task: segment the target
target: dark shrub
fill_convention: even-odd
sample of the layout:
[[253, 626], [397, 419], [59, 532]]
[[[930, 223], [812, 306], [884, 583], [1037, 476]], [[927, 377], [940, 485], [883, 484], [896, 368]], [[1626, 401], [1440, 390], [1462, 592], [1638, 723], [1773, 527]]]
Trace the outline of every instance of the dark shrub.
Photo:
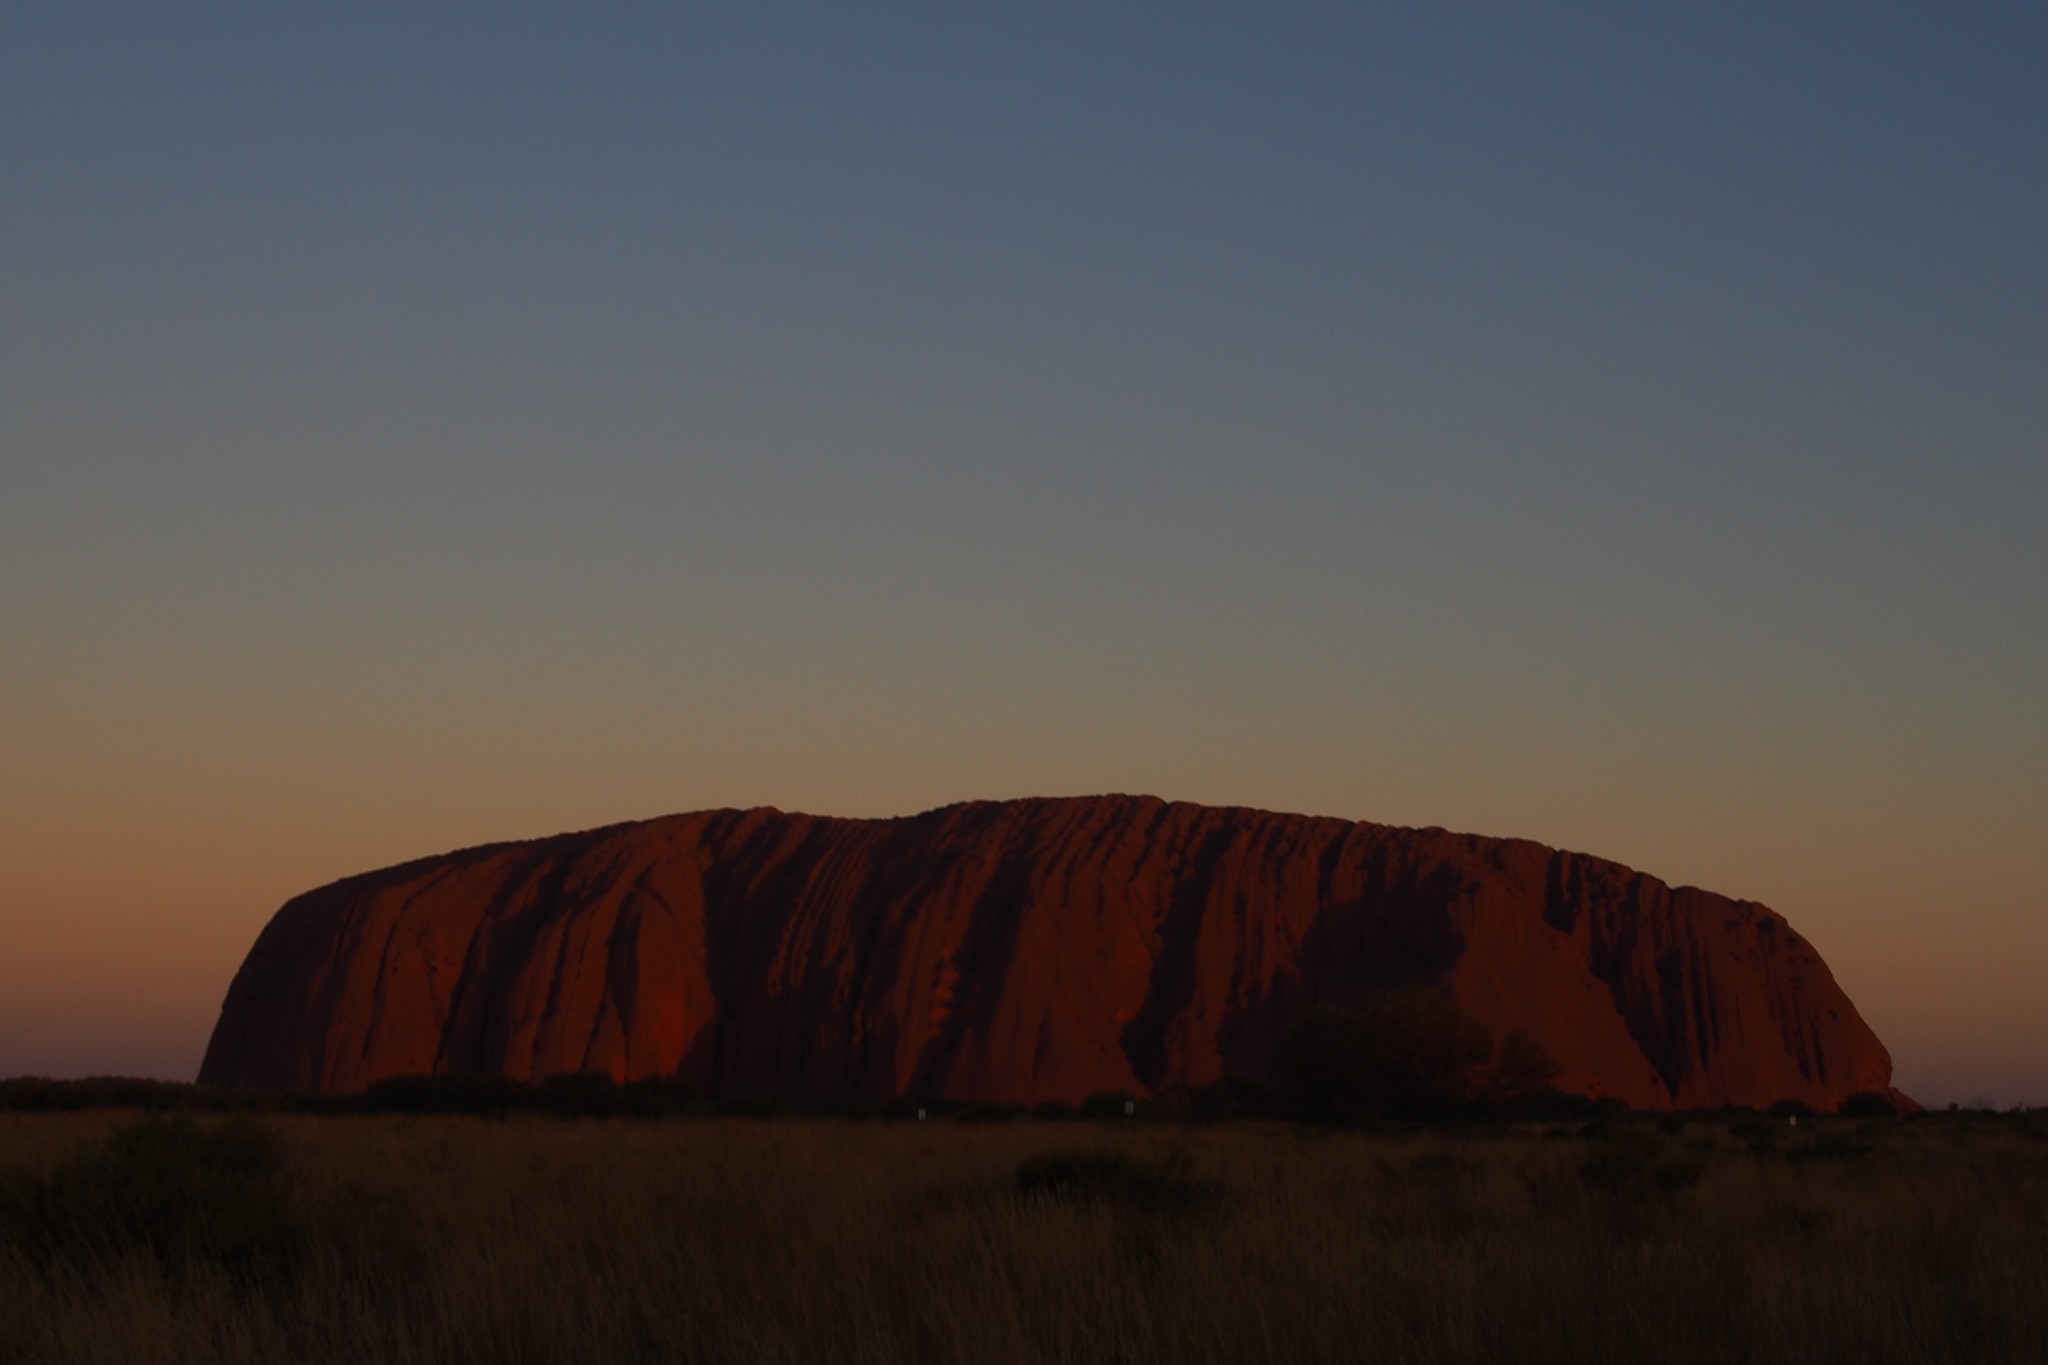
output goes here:
[[1487, 1113], [1499, 1119], [1516, 1122], [1535, 1122], [1598, 1121], [1603, 1117], [1622, 1112], [1626, 1108], [1617, 1100], [1601, 1099], [1545, 1088], [1488, 1106]]
[[1144, 1212], [1169, 1213], [1184, 1210], [1208, 1196], [1209, 1188], [1193, 1178], [1186, 1153], [1155, 1161], [1129, 1154], [1102, 1150], [1074, 1150], [1046, 1153], [1024, 1160], [1015, 1171], [1017, 1186], [1022, 1195], [1082, 1205], [1098, 1205]]
[[1100, 1092], [1087, 1096], [1078, 1107], [1078, 1117], [1088, 1120], [1118, 1120], [1149, 1115], [1149, 1104], [1128, 1093], [1119, 1092]]
[[1244, 1078], [1224, 1077], [1194, 1092], [1188, 1103], [1188, 1116], [1198, 1121], [1231, 1121], [1266, 1117], [1274, 1112], [1275, 1105], [1272, 1087]]
[[41, 1181], [23, 1183], [17, 1178], [0, 1202], [11, 1235], [47, 1253], [77, 1259], [98, 1259], [140, 1249], [174, 1271], [198, 1262], [213, 1263], [245, 1281], [286, 1273], [297, 1264], [305, 1249], [306, 1231], [295, 1207], [282, 1140], [273, 1131], [245, 1118], [204, 1126], [185, 1118], [149, 1120], [121, 1129], [104, 1142], [82, 1147]]
[[1078, 1117], [1078, 1112], [1074, 1105], [1059, 1101], [1045, 1101], [1033, 1107], [1030, 1116], [1037, 1121], [1069, 1121]]
[[[838, 1102], [820, 1105], [812, 1111], [814, 1116], [823, 1119], [836, 1119], [856, 1121], [869, 1121], [886, 1116], [885, 1105], [869, 1100], [846, 1100]], [[672, 1112], [691, 1112], [697, 1107], [694, 1100], [684, 1101], [678, 1100]]]
[[151, 1111], [239, 1112], [284, 1109], [285, 1097], [268, 1092], [196, 1085], [145, 1078], [105, 1076], [66, 1080], [26, 1076], [0, 1080], [0, 1111], [49, 1112], [118, 1108]]
[[109, 1107], [126, 1107], [151, 1110], [175, 1108], [188, 1098], [189, 1087], [148, 1080], [112, 1077], [93, 1077], [74, 1080], [59, 1080], [43, 1077], [14, 1077], [0, 1082], [0, 1108], [29, 1112], [73, 1111]]
[[61, 1083], [47, 1078], [22, 1076], [0, 1080], [0, 1110], [31, 1112], [45, 1112], [58, 1107], [56, 1101], [60, 1093]]
[[1843, 1115], [1867, 1118], [1885, 1118], [1896, 1117], [1899, 1112], [1897, 1105], [1881, 1092], [1863, 1091], [1851, 1095], [1844, 1100], [1838, 1111]]
[[1274, 1050], [1273, 1069], [1282, 1104], [1292, 1115], [1313, 1121], [1342, 1123], [1381, 1118], [1436, 1118], [1452, 1113], [1474, 1100], [1479, 1069], [1494, 1052], [1486, 1033], [1456, 1002], [1442, 992], [1419, 986], [1388, 991], [1353, 1009], [1320, 1008], [1310, 1013]]
[[1809, 1118], [1815, 1116], [1815, 1110], [1809, 1105], [1800, 1100], [1788, 1098], [1775, 1102], [1768, 1111], [1772, 1116], [1780, 1118]]
[[1562, 1066], [1542, 1044], [1524, 1030], [1512, 1029], [1503, 1037], [1490, 1063], [1477, 1080], [1478, 1096], [1492, 1106], [1507, 1106], [1538, 1094], [1557, 1093], [1550, 1088], [1562, 1071]]
[[568, 1116], [597, 1116], [617, 1113], [621, 1107], [621, 1088], [615, 1078], [603, 1071], [586, 1070], [545, 1076], [539, 1085], [540, 1107], [552, 1113]]
[[370, 1113], [482, 1115], [530, 1107], [537, 1101], [533, 1086], [501, 1076], [466, 1074], [427, 1075], [405, 1074], [390, 1076], [370, 1084], [357, 1100], [357, 1107]]
[[[620, 1085], [617, 1089], [618, 1112], [638, 1117], [656, 1117], [686, 1112], [697, 1103], [696, 1089], [687, 1082], [673, 1076], [650, 1076]], [[864, 1107], [850, 1104], [840, 1107], [844, 1117], [866, 1117]]]
[[622, 1084], [601, 1070], [550, 1075], [536, 1084], [501, 1076], [476, 1074], [396, 1075], [374, 1082], [348, 1105], [360, 1112], [414, 1114], [496, 1115], [517, 1111], [540, 1111], [566, 1116], [619, 1115], [649, 1117], [678, 1113], [694, 1104], [695, 1092], [688, 1084], [672, 1077], [649, 1077]]
[[962, 1106], [953, 1116], [956, 1121], [965, 1124], [994, 1124], [1013, 1122], [1024, 1112], [1021, 1106], [988, 1102], [973, 1102]]

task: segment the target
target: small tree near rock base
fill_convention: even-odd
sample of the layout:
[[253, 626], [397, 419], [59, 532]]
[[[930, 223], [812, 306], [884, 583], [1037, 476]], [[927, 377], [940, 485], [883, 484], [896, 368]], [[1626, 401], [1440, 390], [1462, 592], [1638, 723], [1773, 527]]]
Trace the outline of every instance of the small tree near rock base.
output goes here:
[[1310, 1121], [1344, 1123], [1380, 1119], [1438, 1119], [1488, 1105], [1500, 1105], [1545, 1092], [1562, 1068], [1529, 1033], [1514, 1029], [1496, 1046], [1486, 1029], [1445, 993], [1422, 985], [1383, 992], [1350, 1009], [1318, 1008], [1275, 1048], [1272, 1071], [1282, 1111]]
[[1481, 1079], [1481, 1099], [1490, 1103], [1503, 1103], [1521, 1100], [1549, 1089], [1561, 1073], [1561, 1065], [1533, 1036], [1521, 1029], [1512, 1029], [1502, 1038], [1491, 1065]]

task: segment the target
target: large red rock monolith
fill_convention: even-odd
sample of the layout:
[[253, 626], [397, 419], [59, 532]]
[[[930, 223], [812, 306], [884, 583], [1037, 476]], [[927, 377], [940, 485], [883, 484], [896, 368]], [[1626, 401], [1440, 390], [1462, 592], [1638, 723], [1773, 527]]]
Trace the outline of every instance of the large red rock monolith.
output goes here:
[[1344, 1003], [1396, 984], [1436, 982], [1495, 1033], [1526, 1029], [1562, 1062], [1561, 1088], [1659, 1110], [1799, 1100], [1825, 1111], [1856, 1091], [1889, 1091], [1891, 1059], [1808, 943], [1765, 906], [1665, 883], [1611, 862], [1524, 842], [1127, 796], [960, 804], [901, 819], [863, 820], [723, 809], [458, 852], [346, 879], [294, 898], [267, 925], [232, 983], [200, 1074], [201, 1081], [338, 1095], [398, 1073], [679, 1075], [702, 1093], [830, 1102], [916, 1096], [1037, 1103], [1117, 1090], [1152, 1095], [1265, 1072], [1273, 1043], [1316, 1003]]

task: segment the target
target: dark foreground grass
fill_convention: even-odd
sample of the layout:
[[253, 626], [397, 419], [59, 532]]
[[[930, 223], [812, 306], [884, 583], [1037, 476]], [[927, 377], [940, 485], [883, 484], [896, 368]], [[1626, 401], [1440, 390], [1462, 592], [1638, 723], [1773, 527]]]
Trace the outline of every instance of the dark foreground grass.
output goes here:
[[414, 1118], [157, 1118], [89, 1113], [0, 1116], [0, 1360], [12, 1362], [896, 1362], [1153, 1361], [1879, 1362], [2048, 1360], [2048, 1141], [2028, 1124], [1932, 1120], [1592, 1125], [1495, 1133], [1369, 1134], [1248, 1126], [1095, 1125]]

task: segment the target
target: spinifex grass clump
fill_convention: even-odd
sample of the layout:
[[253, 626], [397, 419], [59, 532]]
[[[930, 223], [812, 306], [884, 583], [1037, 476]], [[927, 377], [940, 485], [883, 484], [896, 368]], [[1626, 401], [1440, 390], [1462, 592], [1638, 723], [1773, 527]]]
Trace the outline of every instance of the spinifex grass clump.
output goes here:
[[110, 1262], [139, 1253], [177, 1274], [208, 1263], [245, 1282], [280, 1276], [297, 1266], [306, 1248], [306, 1228], [295, 1213], [284, 1145], [273, 1131], [249, 1119], [233, 1119], [206, 1126], [187, 1118], [151, 1119], [122, 1128], [103, 1141], [84, 1145], [42, 1178], [13, 1172], [0, 1189], [0, 1234], [46, 1265]]

